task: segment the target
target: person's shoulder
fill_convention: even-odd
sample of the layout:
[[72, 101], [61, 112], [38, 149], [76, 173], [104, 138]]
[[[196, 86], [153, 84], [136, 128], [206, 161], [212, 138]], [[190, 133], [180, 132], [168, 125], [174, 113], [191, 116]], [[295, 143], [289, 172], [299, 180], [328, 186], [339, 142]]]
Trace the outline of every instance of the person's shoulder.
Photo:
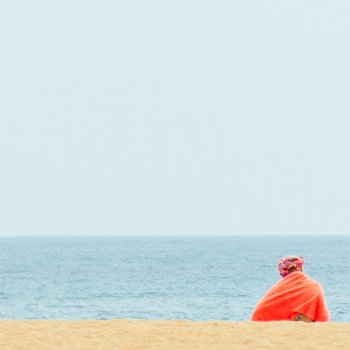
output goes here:
[[321, 294], [322, 292], [323, 294], [323, 288], [320, 282], [318, 282], [318, 281], [307, 276], [306, 275], [308, 283], [314, 287], [314, 288], [319, 290]]

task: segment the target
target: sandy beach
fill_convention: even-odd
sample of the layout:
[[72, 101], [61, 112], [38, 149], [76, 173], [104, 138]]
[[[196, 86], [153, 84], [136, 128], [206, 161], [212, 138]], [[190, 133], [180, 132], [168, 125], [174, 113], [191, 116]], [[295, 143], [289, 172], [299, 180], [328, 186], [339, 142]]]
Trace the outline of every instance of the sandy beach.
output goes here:
[[160, 321], [126, 320], [90, 321], [20, 321], [2, 320], [0, 324], [0, 348], [6, 350], [23, 349], [27, 350], [82, 349], [100, 350], [111, 349], [198, 349], [250, 349], [254, 350], [273, 349], [350, 349], [350, 323], [317, 323], [311, 324], [288, 322], [257, 323], [253, 322], [224, 322]]

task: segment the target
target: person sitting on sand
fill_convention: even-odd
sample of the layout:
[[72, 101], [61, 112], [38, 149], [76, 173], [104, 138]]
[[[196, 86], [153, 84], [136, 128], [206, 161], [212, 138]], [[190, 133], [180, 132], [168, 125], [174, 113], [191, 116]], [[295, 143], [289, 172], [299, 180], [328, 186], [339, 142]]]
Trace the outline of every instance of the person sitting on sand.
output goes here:
[[311, 279], [303, 272], [304, 262], [304, 257], [288, 256], [279, 260], [278, 268], [282, 279], [270, 288], [256, 307], [251, 318], [252, 321], [279, 321], [286, 320], [310, 322], [324, 322], [329, 321], [329, 313], [327, 308], [323, 289], [319, 283]]

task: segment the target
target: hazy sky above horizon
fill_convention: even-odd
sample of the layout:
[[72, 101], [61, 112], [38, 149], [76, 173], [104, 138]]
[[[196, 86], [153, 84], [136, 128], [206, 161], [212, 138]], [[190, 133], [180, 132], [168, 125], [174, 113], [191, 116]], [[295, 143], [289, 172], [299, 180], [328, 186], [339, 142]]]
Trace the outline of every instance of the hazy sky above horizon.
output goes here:
[[163, 234], [348, 234], [350, 230], [350, 167], [348, 157], [350, 146], [349, 82], [350, 76], [350, 1], [123, 1], [101, 0], [22, 1], [8, 0], [0, 3], [1, 76], [0, 131], [1, 182], [0, 205], [0, 235]]

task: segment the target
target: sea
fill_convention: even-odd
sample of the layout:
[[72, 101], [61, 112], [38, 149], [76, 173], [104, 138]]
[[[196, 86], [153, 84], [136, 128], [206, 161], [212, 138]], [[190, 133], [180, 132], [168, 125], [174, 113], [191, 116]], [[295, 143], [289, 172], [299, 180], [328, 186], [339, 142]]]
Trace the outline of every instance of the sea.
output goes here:
[[305, 260], [305, 273], [323, 285], [332, 321], [350, 321], [350, 237], [342, 236], [191, 236], [105, 237], [0, 237], [0, 319], [7, 319], [156, 319], [219, 320], [243, 321], [249, 319], [256, 304], [268, 289], [280, 279], [277, 268], [278, 258], [289, 255], [303, 256]]

